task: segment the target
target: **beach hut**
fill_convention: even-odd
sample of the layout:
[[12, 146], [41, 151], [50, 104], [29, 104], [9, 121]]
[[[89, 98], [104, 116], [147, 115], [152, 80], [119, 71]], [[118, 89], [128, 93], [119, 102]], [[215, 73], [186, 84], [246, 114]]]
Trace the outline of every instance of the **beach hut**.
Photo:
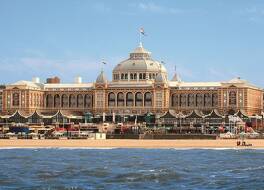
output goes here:
[[249, 121], [249, 116], [242, 110], [237, 110], [239, 111], [234, 114], [234, 115], [239, 117], [240, 118], [245, 122]]
[[203, 113], [197, 110], [193, 110], [192, 112], [187, 115], [183, 118], [182, 123], [183, 127], [185, 127], [187, 131], [193, 133], [193, 132], [197, 133], [202, 131], [202, 125], [204, 122], [204, 117]]
[[24, 123], [28, 122], [28, 120], [26, 114], [22, 113], [20, 112], [22, 111], [16, 110], [12, 115], [6, 116], [8, 124], [9, 123]]
[[60, 111], [63, 116], [63, 117], [67, 118], [67, 122], [70, 123], [78, 124], [80, 123], [84, 123], [84, 113], [81, 111], [72, 111], [60, 110]]
[[56, 114], [51, 117], [52, 119], [52, 123], [66, 124], [69, 123], [69, 120], [67, 116], [63, 114], [59, 109]]
[[92, 113], [88, 112], [87, 112], [85, 113], [84, 114], [84, 119], [85, 123], [92, 123], [92, 119], [93, 117]]
[[203, 120], [204, 117], [202, 116], [204, 116], [202, 112], [198, 110], [194, 110], [189, 114], [184, 117], [185, 124], [186, 123], [201, 123], [205, 122]]
[[29, 116], [27, 118], [29, 123], [32, 124], [41, 124], [43, 121], [43, 115], [42, 115], [39, 113], [38, 112], [36, 109], [35, 112], [34, 112]]
[[175, 111], [173, 110], [168, 110], [166, 113], [159, 118], [160, 122], [167, 127], [174, 127], [176, 123], [177, 126], [177, 115]]
[[209, 113], [210, 114], [204, 116], [205, 120], [205, 124], [206, 122], [211, 128], [211, 126], [215, 128], [224, 127], [222, 126], [224, 121], [225, 121], [225, 116], [221, 115], [218, 111], [219, 110], [215, 109], [213, 110]]
[[145, 114], [145, 118], [146, 126], [149, 127], [153, 127], [155, 123], [155, 115], [153, 113], [149, 112]]

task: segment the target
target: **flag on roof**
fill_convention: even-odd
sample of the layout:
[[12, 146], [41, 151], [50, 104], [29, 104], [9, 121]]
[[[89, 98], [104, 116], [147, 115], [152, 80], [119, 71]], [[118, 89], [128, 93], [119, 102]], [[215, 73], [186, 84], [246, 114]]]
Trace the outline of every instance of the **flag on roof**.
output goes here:
[[144, 30], [144, 28], [140, 28], [140, 33], [145, 36], [146, 36], [146, 34]]

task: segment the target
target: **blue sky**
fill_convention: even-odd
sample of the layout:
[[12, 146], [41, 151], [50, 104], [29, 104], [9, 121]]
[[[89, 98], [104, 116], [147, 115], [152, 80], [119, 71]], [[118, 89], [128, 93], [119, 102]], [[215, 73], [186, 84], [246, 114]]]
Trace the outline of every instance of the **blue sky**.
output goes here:
[[85, 82], [93, 82], [100, 71], [102, 58], [108, 63], [105, 69], [109, 80], [111, 77], [111, 72], [114, 66], [120, 61], [127, 58], [129, 53], [138, 45], [138, 29], [143, 26], [148, 36], [143, 39], [144, 47], [152, 52], [153, 58], [163, 60], [171, 78], [173, 74], [175, 64], [183, 81], [225, 81], [238, 76], [264, 88], [264, 78], [262, 74], [264, 69], [264, 1], [260, 0], [213, 0], [183, 0], [179, 1], [163, 0], [144, 1], [140, 0], [129, 1], [119, 0], [92, 1], [84, 0], [0, 0], [0, 83], [10, 83], [19, 80], [31, 80], [32, 77], [37, 76], [43, 81], [48, 77], [56, 75], [60, 77], [63, 82], [72, 82], [75, 76], [82, 76]]

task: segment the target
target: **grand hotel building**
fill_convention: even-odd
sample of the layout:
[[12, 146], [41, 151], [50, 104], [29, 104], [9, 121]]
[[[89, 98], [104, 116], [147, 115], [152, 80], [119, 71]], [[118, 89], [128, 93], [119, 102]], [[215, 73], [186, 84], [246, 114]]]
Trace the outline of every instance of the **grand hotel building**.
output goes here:
[[222, 115], [242, 111], [248, 115], [261, 115], [263, 108], [263, 90], [248, 82], [239, 78], [221, 82], [187, 82], [181, 81], [176, 72], [171, 80], [168, 79], [167, 71], [163, 64], [153, 59], [150, 52], [145, 49], [140, 45], [131, 53], [127, 59], [117, 64], [113, 70], [112, 75], [112, 80], [108, 80], [103, 71], [100, 73], [95, 81], [90, 83], [83, 83], [79, 77], [73, 84], [60, 83], [59, 78], [50, 79], [45, 83], [40, 83], [39, 78], [32, 81], [19, 81], [15, 83], [7, 85], [1, 89], [1, 101], [2, 111], [1, 115], [11, 115], [17, 111], [26, 115], [30, 115], [36, 111], [39, 113], [52, 114], [59, 110], [63, 112], [84, 114], [88, 112], [98, 115], [106, 114], [133, 115], [141, 115], [150, 112], [160, 116], [169, 110], [173, 110], [177, 113], [182, 112], [186, 113], [197, 110], [207, 113], [213, 110], [218, 110]]

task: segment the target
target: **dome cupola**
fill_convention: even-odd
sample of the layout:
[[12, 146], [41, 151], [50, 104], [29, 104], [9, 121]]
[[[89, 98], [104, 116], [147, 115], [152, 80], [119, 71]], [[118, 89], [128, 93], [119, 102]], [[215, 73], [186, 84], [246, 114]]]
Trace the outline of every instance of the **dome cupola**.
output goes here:
[[166, 69], [163, 64], [151, 58], [151, 53], [148, 51], [140, 44], [130, 55], [129, 58], [117, 64], [113, 70], [113, 81], [115, 82], [128, 81], [132, 82], [134, 81], [138, 82], [145, 81], [154, 81], [159, 72], [164, 73], [162, 74], [167, 75], [167, 73]]

